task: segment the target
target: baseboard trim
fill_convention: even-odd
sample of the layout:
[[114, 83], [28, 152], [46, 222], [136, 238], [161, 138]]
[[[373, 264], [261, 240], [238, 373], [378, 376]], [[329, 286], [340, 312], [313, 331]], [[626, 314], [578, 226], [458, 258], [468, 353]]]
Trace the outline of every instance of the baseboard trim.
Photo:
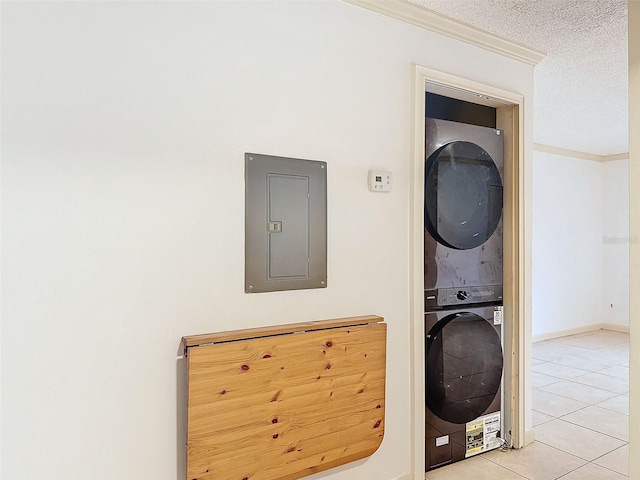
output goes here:
[[413, 478], [411, 474], [406, 474], [396, 478], [395, 480], [413, 480]]
[[625, 333], [630, 333], [630, 326], [628, 325], [605, 324], [604, 324], [603, 328], [601, 329], [607, 330]]
[[560, 331], [544, 333], [545, 334], [532, 335], [532, 343], [553, 339], [576, 334], [599, 330], [606, 330], [629, 333], [630, 329], [629, 326], [620, 325], [604, 323], [599, 323], [597, 324], [592, 324], [565, 330], [560, 330]]
[[534, 442], [535, 440], [535, 433], [533, 429], [531, 429], [526, 431], [525, 432], [525, 446]]

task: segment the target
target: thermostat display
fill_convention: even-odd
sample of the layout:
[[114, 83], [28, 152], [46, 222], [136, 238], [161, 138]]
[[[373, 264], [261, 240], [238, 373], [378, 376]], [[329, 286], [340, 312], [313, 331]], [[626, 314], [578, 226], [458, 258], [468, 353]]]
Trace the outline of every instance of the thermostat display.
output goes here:
[[392, 173], [387, 171], [370, 170], [368, 174], [368, 186], [370, 191], [375, 192], [390, 192], [392, 188]]

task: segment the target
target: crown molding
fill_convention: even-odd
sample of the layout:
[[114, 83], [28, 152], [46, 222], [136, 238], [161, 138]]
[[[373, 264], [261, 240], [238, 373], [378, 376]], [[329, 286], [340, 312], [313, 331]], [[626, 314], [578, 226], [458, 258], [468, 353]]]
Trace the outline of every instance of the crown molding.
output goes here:
[[509, 41], [467, 24], [459, 22], [432, 11], [424, 7], [411, 3], [406, 0], [342, 0], [348, 3], [425, 29], [484, 49], [532, 65], [536, 65], [545, 57], [545, 53]]
[[629, 159], [629, 152], [625, 153], [610, 155], [597, 155], [553, 146], [534, 143], [534, 151], [537, 151], [562, 156], [572, 158], [600, 162], [607, 162], [619, 160]]

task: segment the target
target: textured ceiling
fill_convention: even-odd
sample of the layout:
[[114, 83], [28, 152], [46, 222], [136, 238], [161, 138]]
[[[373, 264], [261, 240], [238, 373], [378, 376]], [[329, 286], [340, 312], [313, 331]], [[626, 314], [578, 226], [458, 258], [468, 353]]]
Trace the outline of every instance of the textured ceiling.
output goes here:
[[628, 152], [627, 61], [627, 0], [405, 0], [509, 40], [547, 53], [546, 57], [534, 68], [534, 142], [547, 145], [599, 155], [610, 155]]

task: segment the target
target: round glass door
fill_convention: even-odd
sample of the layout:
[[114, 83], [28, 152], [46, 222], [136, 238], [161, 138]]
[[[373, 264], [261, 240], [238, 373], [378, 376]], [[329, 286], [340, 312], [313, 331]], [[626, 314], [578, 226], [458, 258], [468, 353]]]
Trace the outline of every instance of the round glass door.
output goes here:
[[443, 245], [460, 250], [472, 249], [481, 245], [489, 239], [497, 227], [501, 218], [503, 202], [503, 187], [499, 171], [490, 155], [481, 147], [471, 142], [455, 141], [443, 146], [430, 155], [426, 162], [425, 177], [425, 226], [433, 238]]
[[468, 311], [447, 316], [435, 324], [427, 336], [426, 347], [426, 391], [427, 405], [433, 413], [443, 420], [458, 424], [464, 424], [482, 415], [491, 404], [499, 391], [502, 377], [503, 359], [500, 338], [493, 326], [483, 318]]

